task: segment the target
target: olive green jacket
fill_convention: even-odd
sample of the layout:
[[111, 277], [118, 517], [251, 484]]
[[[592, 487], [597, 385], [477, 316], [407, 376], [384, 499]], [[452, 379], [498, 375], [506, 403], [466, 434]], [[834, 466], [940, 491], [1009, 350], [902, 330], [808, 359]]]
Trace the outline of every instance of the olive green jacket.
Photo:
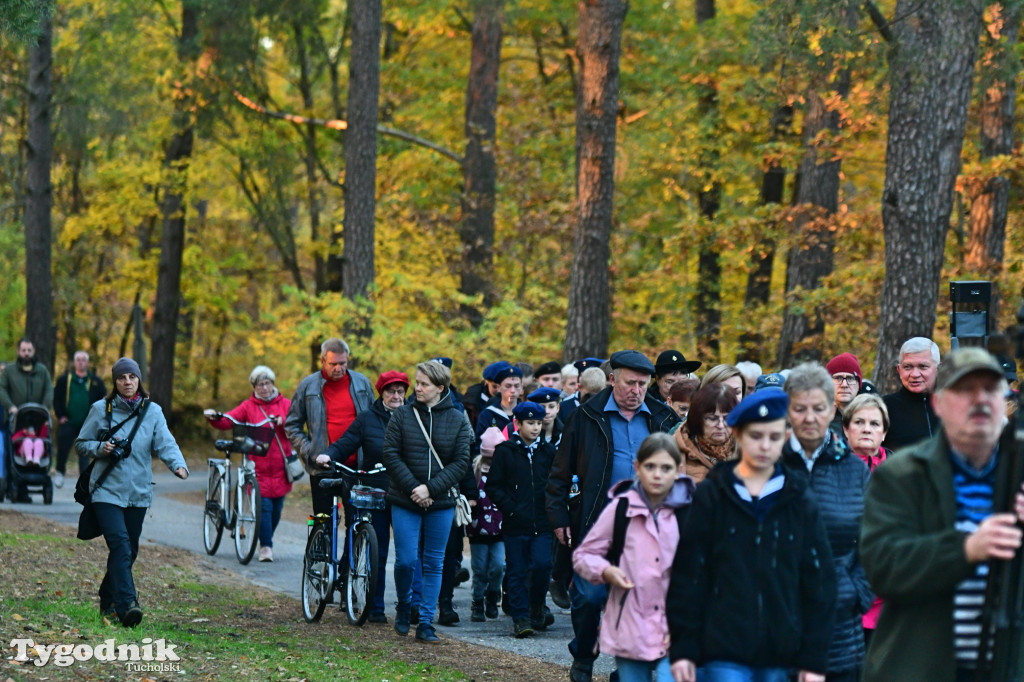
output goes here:
[[[955, 682], [956, 670], [953, 636], [953, 604], [956, 587], [975, 570], [967, 560], [964, 547], [966, 534], [954, 528], [956, 508], [951, 455], [944, 431], [934, 437], [889, 456], [871, 475], [866, 493], [861, 531], [860, 559], [873, 590], [885, 601], [864, 665], [863, 682], [891, 682], [895, 680], [926, 680], [930, 682]], [[1012, 446], [1012, 427], [1003, 432], [996, 476], [1005, 475]]]

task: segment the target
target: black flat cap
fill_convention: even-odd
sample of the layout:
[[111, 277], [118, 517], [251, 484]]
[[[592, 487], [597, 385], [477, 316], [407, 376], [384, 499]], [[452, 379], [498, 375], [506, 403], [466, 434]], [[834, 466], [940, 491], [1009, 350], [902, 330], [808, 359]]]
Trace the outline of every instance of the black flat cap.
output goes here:
[[612, 354], [610, 360], [611, 369], [613, 370], [625, 368], [650, 375], [654, 375], [655, 371], [655, 367], [646, 356], [638, 351], [630, 349], [618, 351]]

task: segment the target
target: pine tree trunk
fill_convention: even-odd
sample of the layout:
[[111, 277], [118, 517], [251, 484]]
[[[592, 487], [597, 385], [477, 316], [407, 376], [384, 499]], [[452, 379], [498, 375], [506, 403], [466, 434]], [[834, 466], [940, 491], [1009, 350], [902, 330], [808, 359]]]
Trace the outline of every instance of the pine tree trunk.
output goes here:
[[[970, 212], [964, 265], [967, 269], [993, 281], [993, 297], [989, 309], [990, 331], [996, 331], [1000, 304], [999, 279], [1003, 269], [1010, 182], [1006, 175], [997, 175], [992, 177], [977, 179], [969, 185]], [[981, 92], [980, 123], [980, 155], [982, 160], [1002, 155], [1012, 155], [1014, 151], [1014, 125], [1016, 88], [1016, 79], [996, 80]], [[1014, 5], [1011, 13], [993, 12], [995, 19], [983, 35], [990, 42], [988, 46], [989, 59], [982, 58], [982, 63], [1002, 64], [998, 51], [1014, 49], [1018, 41], [1020, 14], [1020, 5]]]
[[[172, 412], [175, 349], [181, 300], [181, 272], [185, 238], [186, 204], [184, 200], [193, 145], [194, 129], [193, 111], [194, 99], [189, 88], [184, 86], [175, 92], [175, 104], [172, 119], [174, 134], [166, 146], [163, 169], [161, 209], [162, 221], [157, 287], [152, 329], [149, 389], [153, 401], [160, 405], [170, 421]], [[193, 74], [198, 38], [198, 10], [191, 2], [183, 2], [181, 32], [178, 41], [179, 68], [184, 73]]]
[[33, 342], [38, 360], [47, 366], [52, 373], [54, 369], [55, 329], [53, 317], [52, 242], [52, 219], [53, 189], [51, 179], [51, 168], [53, 147], [51, 102], [53, 87], [52, 64], [52, 23], [49, 16], [43, 16], [40, 21], [40, 33], [37, 43], [29, 48], [28, 101], [24, 224], [25, 230], [25, 272], [27, 296], [30, 303], [26, 308], [25, 333]]
[[976, 0], [899, 0], [894, 13], [903, 20], [892, 23], [893, 38], [889, 57], [890, 104], [886, 166], [882, 211], [885, 242], [885, 272], [879, 322], [879, 336], [873, 380], [883, 393], [893, 390], [898, 382], [892, 369], [897, 361], [899, 348], [909, 337], [933, 335], [944, 250], [964, 135], [983, 10]]
[[[306, 201], [309, 217], [310, 235], [311, 241], [315, 244], [323, 238], [320, 216], [321, 208], [319, 182], [317, 138], [317, 125], [310, 123], [301, 129], [304, 145], [304, 154], [303, 159], [306, 177]], [[298, 89], [306, 112], [314, 111], [314, 103], [311, 67], [306, 41], [306, 32], [301, 22], [295, 20], [291, 25], [296, 44], [296, 57], [299, 68]], [[314, 250], [314, 274], [315, 292], [320, 293], [326, 291], [341, 291], [340, 261], [330, 263], [336, 267], [330, 268], [319, 250]], [[334, 240], [332, 236], [329, 240], [333, 246]]]
[[348, 118], [345, 151], [345, 190], [344, 245], [342, 269], [342, 289], [344, 296], [352, 300], [367, 297], [374, 282], [376, 161], [377, 157], [377, 133], [380, 78], [381, 0], [367, 0], [351, 4], [352, 41], [347, 112]]
[[[492, 272], [495, 223], [494, 219], [496, 172], [494, 148], [496, 133], [496, 113], [502, 34], [502, 20], [503, 0], [476, 0], [471, 41], [471, 61], [466, 93], [465, 130], [467, 141], [464, 163], [464, 189], [461, 201], [462, 217], [460, 228], [462, 252], [460, 292], [468, 296], [482, 295], [484, 311], [492, 306], [495, 300]], [[475, 328], [482, 322], [483, 315], [478, 307], [466, 305], [461, 312]]]
[[615, 147], [622, 29], [628, 5], [621, 0], [580, 0], [579, 5], [579, 30], [577, 52], [580, 68], [576, 108], [576, 152], [578, 213], [573, 265], [571, 273], [564, 360], [569, 361], [588, 356], [606, 357], [610, 323], [610, 296], [609, 267], [613, 204]]

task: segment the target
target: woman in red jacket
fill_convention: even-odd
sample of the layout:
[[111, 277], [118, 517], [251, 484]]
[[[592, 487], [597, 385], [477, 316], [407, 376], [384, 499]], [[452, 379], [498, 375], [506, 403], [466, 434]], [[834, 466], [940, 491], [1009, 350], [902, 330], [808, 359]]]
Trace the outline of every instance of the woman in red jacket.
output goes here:
[[[249, 378], [254, 390], [252, 395], [227, 414], [239, 422], [258, 423], [270, 417], [275, 425], [274, 437], [265, 456], [250, 457], [254, 464], [262, 500], [258, 560], [262, 562], [273, 561], [273, 534], [280, 520], [285, 495], [293, 488], [286, 475], [285, 458], [291, 457], [291, 446], [282, 426], [289, 410], [291, 401], [279, 392], [275, 384], [276, 376], [269, 367], [261, 365], [254, 368]], [[213, 427], [223, 430], [231, 430], [232, 424], [227, 418], [217, 418], [215, 410], [208, 409], [203, 412]]]

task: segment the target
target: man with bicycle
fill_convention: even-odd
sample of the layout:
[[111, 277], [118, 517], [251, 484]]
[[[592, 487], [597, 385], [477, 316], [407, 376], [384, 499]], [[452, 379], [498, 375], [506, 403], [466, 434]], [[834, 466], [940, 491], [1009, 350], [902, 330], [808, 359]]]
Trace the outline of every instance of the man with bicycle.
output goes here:
[[348, 369], [350, 347], [342, 340], [333, 336], [321, 344], [321, 370], [304, 378], [297, 387], [284, 426], [287, 435], [310, 476], [310, 487], [314, 514], [331, 514], [332, 496], [331, 491], [319, 489], [319, 481], [325, 471], [313, 464], [313, 458], [327, 451], [329, 446], [344, 435], [358, 414], [370, 408], [373, 402], [373, 389], [368, 379], [361, 373]]

